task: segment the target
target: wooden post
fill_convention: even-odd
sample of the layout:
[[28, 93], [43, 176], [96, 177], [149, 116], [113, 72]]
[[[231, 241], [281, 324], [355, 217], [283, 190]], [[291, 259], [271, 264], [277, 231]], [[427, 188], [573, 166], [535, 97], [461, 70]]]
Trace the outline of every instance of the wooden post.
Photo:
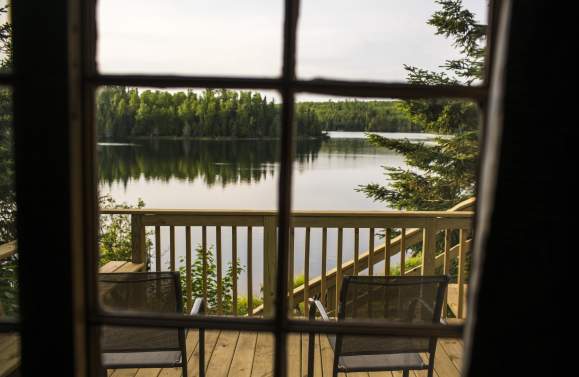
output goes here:
[[263, 300], [264, 310], [263, 312], [265, 317], [272, 317], [274, 313], [275, 292], [277, 257], [277, 224], [275, 216], [264, 216], [264, 232], [263, 269], [264, 273], [263, 284]]
[[155, 271], [158, 272], [162, 271], [161, 258], [161, 233], [160, 226], [156, 224], [155, 229]]
[[290, 227], [289, 240], [289, 248], [288, 252], [289, 256], [288, 264], [288, 295], [289, 293], [288, 300], [288, 305], [289, 311], [288, 316], [292, 316], [294, 305], [294, 293], [293, 295], [294, 287], [294, 254], [295, 256], [294, 247], [294, 243], [295, 231], [293, 227]]
[[253, 267], [252, 265], [253, 261], [252, 250], [253, 252], [253, 246], [252, 227], [248, 225], [247, 230], [247, 291], [248, 297], [247, 301], [248, 307], [248, 316], [253, 316], [253, 289], [252, 285], [253, 273], [252, 274]]
[[[443, 268], [443, 275], [450, 275], [450, 259], [451, 237], [451, 230], [447, 228], [444, 232], [444, 245]], [[448, 299], [448, 287], [444, 293], [443, 306], [442, 317], [445, 318], [447, 317]]]
[[132, 214], [131, 217], [131, 228], [132, 248], [132, 252], [131, 261], [134, 263], [147, 263], [146, 240], [145, 228], [142, 224], [142, 215]]
[[327, 264], [326, 266], [327, 258], [327, 228], [324, 227], [322, 230], [322, 246], [321, 269], [320, 292], [320, 300], [323, 305], [326, 305], [326, 272]]
[[458, 262], [458, 274], [457, 278], [458, 290], [458, 300], [457, 318], [462, 319], [464, 316], [464, 276], [466, 249], [466, 234], [467, 230], [463, 229], [459, 229], [459, 239]]
[[406, 228], [401, 228], [400, 245], [400, 275], [403, 276], [405, 275], [406, 253]]
[[335, 284], [335, 307], [337, 311], [339, 304], [340, 292], [342, 280], [342, 274], [343, 242], [343, 228], [339, 227], [338, 230], [337, 253], [336, 279]]
[[389, 276], [390, 274], [390, 258], [392, 253], [391, 248], [391, 229], [389, 228], [385, 228], [385, 236], [384, 257], [384, 276]]
[[430, 275], [434, 275], [435, 271], [435, 262], [436, 240], [436, 229], [433, 223], [431, 223], [424, 228], [423, 233], [423, 244], [422, 263], [421, 274], [424, 276]]
[[304, 267], [304, 314], [309, 312], [309, 302], [308, 304], [309, 296], [309, 282], [310, 276], [309, 272], [310, 254], [310, 242], [311, 232], [309, 227], [307, 227], [305, 232], [305, 244]]
[[238, 259], [237, 254], [237, 226], [232, 226], [232, 275], [233, 273], [232, 280], [232, 296], [233, 294], [232, 303], [232, 314], [237, 317], [237, 303], [238, 299], [237, 284], [237, 277], [238, 273], [237, 264]]
[[217, 273], [216, 271], [217, 277], [217, 310], [219, 315], [223, 314], [223, 303], [222, 292], [223, 288], [222, 283], [222, 239], [221, 226], [216, 226], [216, 265]]
[[369, 276], [373, 276], [374, 259], [374, 243], [375, 233], [374, 228], [371, 227], [369, 230], [369, 234], [368, 259], [368, 274]]

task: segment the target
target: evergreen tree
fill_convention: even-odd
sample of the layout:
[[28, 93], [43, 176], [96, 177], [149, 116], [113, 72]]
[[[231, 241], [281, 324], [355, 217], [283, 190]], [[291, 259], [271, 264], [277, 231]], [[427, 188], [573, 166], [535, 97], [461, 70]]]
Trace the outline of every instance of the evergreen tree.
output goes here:
[[[391, 182], [390, 186], [374, 183], [360, 186], [359, 190], [374, 200], [386, 202], [392, 208], [411, 210], [441, 210], [446, 209], [474, 194], [478, 154], [479, 118], [477, 105], [469, 101], [454, 99], [433, 99], [403, 101], [402, 109], [412, 121], [424, 131], [439, 134], [435, 144], [417, 143], [406, 140], [394, 140], [371, 134], [367, 136], [373, 144], [392, 149], [403, 155], [409, 168], [405, 169], [386, 167], [386, 174]], [[436, 27], [436, 34], [452, 39], [453, 45], [461, 54], [460, 59], [448, 60], [441, 66], [443, 72], [435, 72], [411, 66], [405, 66], [409, 83], [427, 85], [471, 85], [479, 83], [483, 74], [485, 30], [487, 26], [476, 23], [474, 14], [463, 7], [462, 0], [437, 0], [441, 8], [432, 15], [427, 24]]]

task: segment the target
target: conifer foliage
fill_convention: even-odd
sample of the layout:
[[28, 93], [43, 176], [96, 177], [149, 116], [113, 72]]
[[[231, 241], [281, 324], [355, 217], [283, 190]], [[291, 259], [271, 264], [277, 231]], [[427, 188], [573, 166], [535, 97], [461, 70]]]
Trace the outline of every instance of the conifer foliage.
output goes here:
[[[373, 134], [367, 135], [372, 144], [386, 147], [404, 155], [408, 168], [383, 167], [389, 184], [373, 183], [361, 186], [358, 190], [374, 200], [384, 202], [392, 208], [411, 210], [440, 210], [447, 209], [461, 201], [474, 195], [479, 147], [479, 113], [477, 104], [470, 101], [457, 99], [422, 99], [404, 101], [402, 108], [409, 118], [424, 131], [439, 134], [434, 143], [418, 143], [407, 140], [393, 140]], [[442, 71], [430, 71], [413, 66], [405, 65], [408, 83], [426, 85], [464, 85], [468, 86], [480, 84], [483, 77], [484, 61], [484, 49], [486, 26], [476, 22], [475, 14], [465, 8], [461, 0], [439, 0], [435, 2], [441, 7], [431, 17], [427, 23], [436, 29], [436, 34], [450, 39], [461, 56], [457, 59], [446, 60], [440, 67]]]

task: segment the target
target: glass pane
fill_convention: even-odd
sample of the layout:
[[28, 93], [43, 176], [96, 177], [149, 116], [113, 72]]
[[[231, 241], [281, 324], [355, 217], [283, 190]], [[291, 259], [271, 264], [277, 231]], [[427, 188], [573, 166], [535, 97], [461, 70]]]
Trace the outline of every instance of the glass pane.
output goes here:
[[20, 364], [20, 338], [19, 334], [15, 333], [0, 333], [0, 376], [9, 376], [13, 373], [17, 374], [16, 370], [17, 370]]
[[[318, 295], [330, 314], [336, 316], [343, 279], [349, 275], [449, 275], [448, 302], [449, 315], [464, 318], [467, 314], [465, 300], [468, 284], [472, 220], [473, 212], [479, 145], [479, 108], [473, 101], [458, 99], [432, 99], [405, 101], [393, 99], [383, 100], [315, 96], [310, 94], [297, 95], [295, 119], [298, 134], [313, 129], [322, 131], [322, 137], [317, 139], [296, 138], [297, 159], [294, 164], [293, 222], [288, 283], [295, 289], [288, 293], [292, 316], [306, 316], [305, 299]], [[315, 141], [320, 149], [312, 158], [302, 157], [299, 151]], [[422, 211], [421, 215], [409, 216], [408, 211]], [[446, 216], [434, 211], [453, 211]]]
[[[105, 87], [97, 92], [97, 119], [100, 207], [109, 211], [101, 219], [101, 270], [118, 272], [128, 269], [130, 264], [118, 269], [119, 260], [142, 264], [145, 271], [179, 271], [183, 310], [188, 313], [197, 297], [206, 297], [206, 314], [239, 315], [253, 314], [259, 316], [273, 314], [272, 295], [274, 291], [276, 264], [277, 185], [279, 168], [280, 99], [278, 93], [223, 90], [184, 90], [164, 91], [141, 88]], [[133, 215], [121, 215], [123, 206], [137, 209]], [[124, 309], [110, 302], [109, 309]]]
[[12, 43], [11, 38], [12, 34], [11, 15], [11, 2], [6, 0], [0, 0], [0, 73], [7, 73], [11, 71], [12, 59]]
[[131, 73], [168, 74], [277, 76], [281, 73], [282, 48], [283, 0], [267, 0], [236, 1], [228, 0], [194, 1], [171, 0], [162, 3], [150, 0], [102, 0], [97, 2], [98, 37], [97, 60], [101, 73]]
[[[480, 83], [484, 44], [484, 26], [487, 16], [487, 0], [466, 0], [462, 2], [462, 8], [472, 13], [462, 13], [456, 10], [454, 1], [445, 6], [436, 1], [415, 0], [403, 1], [366, 0], [354, 3], [344, 0], [303, 0], [301, 4], [298, 34], [298, 44], [297, 75], [302, 79], [323, 78], [369, 80], [401, 82], [420, 80], [423, 84], [440, 84], [455, 79], [461, 83]], [[416, 75], [422, 69], [435, 75]], [[404, 67], [415, 67], [414, 74], [411, 69]], [[466, 34], [462, 27], [467, 24]], [[452, 68], [441, 67], [450, 64]], [[447, 76], [440, 76], [445, 71]]]
[[[130, 365], [129, 361], [133, 362], [132, 366], [133, 375], [149, 374], [158, 375], [181, 375], [183, 368], [187, 368], [188, 376], [198, 376], [200, 366], [199, 361], [200, 354], [204, 354], [204, 367], [207, 375], [230, 376], [260, 376], [273, 375], [274, 337], [271, 333], [212, 330], [205, 330], [200, 337], [200, 332], [196, 329], [187, 329], [182, 331], [185, 341], [180, 340], [178, 330], [174, 329], [116, 327], [103, 327], [101, 342], [104, 352], [103, 361], [109, 375], [124, 371], [123, 364]], [[184, 354], [187, 361], [184, 365], [159, 367], [152, 369], [152, 365], [162, 352], [148, 352], [146, 359], [141, 360], [137, 359], [138, 351], [145, 352], [152, 350], [159, 351], [170, 349], [167, 353], [175, 353], [178, 357]]]
[[[403, 352], [396, 354], [380, 354], [376, 348], [386, 344], [391, 344], [415, 346], [417, 340], [422, 338], [355, 336], [338, 337], [342, 350], [348, 349], [350, 355], [340, 357], [340, 373], [349, 376], [362, 376], [383, 377], [402, 376], [403, 365], [414, 371], [409, 375], [422, 376], [427, 376], [430, 352], [404, 352], [404, 346], [398, 349]], [[295, 377], [308, 375], [308, 368], [311, 369], [312, 375], [316, 377], [333, 375], [334, 350], [336, 342], [336, 334], [313, 334], [311, 338], [309, 333], [295, 333], [289, 335], [287, 345], [287, 375]], [[464, 347], [462, 339], [439, 338], [434, 349], [434, 362], [432, 366], [435, 375], [442, 377], [461, 376]], [[385, 372], [378, 369], [391, 369]]]
[[14, 184], [14, 166], [12, 124], [12, 94], [10, 89], [2, 87], [0, 91], [0, 320], [4, 317], [13, 317], [18, 315], [18, 289], [17, 266], [18, 257], [16, 241], [16, 204]]

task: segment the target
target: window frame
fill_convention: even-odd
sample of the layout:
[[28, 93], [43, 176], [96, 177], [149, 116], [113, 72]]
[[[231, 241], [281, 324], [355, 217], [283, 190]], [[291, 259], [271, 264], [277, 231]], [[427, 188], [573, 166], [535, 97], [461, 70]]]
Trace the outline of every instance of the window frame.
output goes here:
[[[306, 93], [352, 97], [413, 99], [422, 98], [459, 98], [477, 101], [483, 113], [481, 132], [484, 143], [489, 82], [492, 72], [492, 59], [495, 47], [493, 41], [496, 28], [497, 1], [489, 0], [486, 43], [485, 76], [480, 86], [430, 86], [391, 82], [331, 80], [301, 80], [296, 77], [296, 35], [300, 0], [284, 0], [284, 7], [282, 71], [280, 76], [271, 78], [180, 75], [155, 75], [99, 74], [96, 65], [96, 0], [64, 0], [68, 14], [66, 35], [70, 46], [67, 69], [71, 75], [69, 95], [81, 94], [77, 106], [80, 128], [72, 141], [81, 141], [74, 153], [82, 161], [77, 167], [79, 195], [76, 199], [84, 209], [76, 215], [83, 220], [78, 230], [85, 235], [76, 245], [85, 249], [83, 264], [75, 278], [83, 283], [85, 298], [81, 300], [85, 308], [83, 315], [86, 321], [87, 361], [89, 375], [97, 375], [99, 342], [99, 327], [104, 324], [167, 327], [179, 327], [254, 331], [266, 331], [275, 334], [274, 375], [285, 376], [287, 334], [291, 332], [306, 332], [411, 336], [420, 335], [459, 338], [465, 332], [462, 324], [411, 326], [407, 325], [354, 323], [341, 324], [292, 319], [287, 317], [287, 300], [277, 300], [273, 319], [216, 317], [196, 317], [172, 315], [131, 315], [103, 312], [98, 303], [96, 282], [98, 253], [97, 230], [98, 219], [96, 161], [95, 93], [98, 86], [109, 85], [138, 86], [165, 88], [213, 88], [277, 90], [282, 96], [280, 173], [278, 184], [278, 259], [276, 279], [276, 298], [283, 297], [288, 285], [287, 274], [292, 187], [294, 132], [293, 122], [296, 93]], [[11, 72], [0, 76], [0, 84], [18, 90], [22, 85], [22, 78]], [[4, 321], [0, 322], [0, 332], [19, 331], [22, 327], [18, 320]], [[22, 275], [26, 278], [29, 265], [21, 265]], [[22, 8], [19, 17], [24, 18], [31, 10]], [[22, 292], [21, 301], [33, 300]], [[58, 8], [55, 13], [62, 12], [64, 8]]]

